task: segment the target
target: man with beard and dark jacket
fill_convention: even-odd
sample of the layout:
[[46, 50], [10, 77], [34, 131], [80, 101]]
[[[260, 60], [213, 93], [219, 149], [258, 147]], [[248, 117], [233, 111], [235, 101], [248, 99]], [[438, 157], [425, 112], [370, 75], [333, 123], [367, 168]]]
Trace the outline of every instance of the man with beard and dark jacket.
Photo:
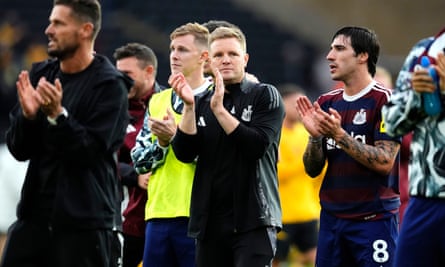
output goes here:
[[10, 112], [11, 125], [7, 132], [7, 146], [15, 158], [22, 161], [30, 160], [17, 213], [18, 219], [9, 230], [8, 240], [0, 267], [20, 267], [27, 266], [56, 267], [65, 266], [100, 267], [121, 266], [121, 240], [118, 233], [121, 227], [120, 197], [117, 164], [117, 152], [123, 141], [128, 123], [128, 105], [127, 94], [132, 82], [118, 71], [108, 59], [93, 52], [94, 42], [100, 28], [101, 20], [100, 3], [96, 0], [55, 0], [45, 33], [48, 37], [48, 54], [52, 59], [34, 64], [30, 72], [22, 71], [19, 75], [17, 85], [19, 104]]
[[276, 233], [282, 226], [276, 167], [281, 126], [284, 116], [284, 107], [280, 96], [274, 85], [252, 82], [245, 78], [245, 69], [248, 59], [244, 34], [239, 29], [220, 27], [210, 34], [210, 61], [214, 75], [215, 89], [199, 97], [194, 97], [192, 90], [182, 73], [173, 74], [168, 81], [184, 102], [183, 116], [172, 143], [173, 149], [178, 159], [184, 162], [192, 162], [196, 160], [196, 170], [193, 183], [188, 234], [197, 239], [196, 248], [197, 267], [207, 266], [220, 267], [241, 266], [258, 267], [270, 266], [276, 249]]

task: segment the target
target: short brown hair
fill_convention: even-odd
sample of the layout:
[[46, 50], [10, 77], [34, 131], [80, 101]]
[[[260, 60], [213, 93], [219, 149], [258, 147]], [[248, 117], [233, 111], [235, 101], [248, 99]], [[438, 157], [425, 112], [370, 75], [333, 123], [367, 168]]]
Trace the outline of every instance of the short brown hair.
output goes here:
[[190, 34], [194, 36], [195, 38], [195, 42], [199, 45], [203, 47], [208, 47], [208, 43], [209, 33], [208, 29], [200, 24], [195, 22], [196, 23], [188, 23], [180, 26], [173, 31], [170, 35], [170, 40], [172, 40], [179, 36], [182, 36]]
[[120, 60], [125, 58], [134, 57], [137, 59], [140, 68], [144, 68], [149, 65], [153, 65], [155, 72], [157, 71], [158, 63], [157, 58], [155, 54], [151, 48], [143, 44], [139, 43], [129, 43], [125, 45], [118, 48], [114, 51], [113, 56], [115, 60]]
[[94, 28], [92, 37], [93, 41], [97, 36], [100, 30], [101, 26], [101, 6], [98, 0], [54, 0], [53, 4], [54, 6], [59, 5], [64, 5], [70, 7], [72, 10], [72, 15], [80, 21], [83, 22], [88, 22], [92, 23]]
[[227, 21], [223, 20], [210, 20], [202, 24], [204, 26], [208, 29], [211, 34], [216, 28], [220, 27], [237, 28], [239, 29], [240, 28], [236, 25]]

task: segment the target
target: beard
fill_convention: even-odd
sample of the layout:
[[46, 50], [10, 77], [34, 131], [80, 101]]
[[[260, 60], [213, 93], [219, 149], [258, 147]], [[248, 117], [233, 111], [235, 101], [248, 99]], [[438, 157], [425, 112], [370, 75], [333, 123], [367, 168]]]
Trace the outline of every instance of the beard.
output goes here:
[[139, 81], [134, 81], [133, 87], [132, 87], [128, 93], [128, 98], [131, 99], [139, 99], [144, 96], [147, 92], [147, 91], [145, 88], [145, 84]]
[[76, 44], [67, 45], [67, 46], [60, 48], [56, 48], [54, 49], [48, 48], [48, 55], [51, 57], [56, 58], [60, 60], [64, 60], [69, 58], [73, 56], [78, 49], [80, 47], [79, 46], [76, 42]]

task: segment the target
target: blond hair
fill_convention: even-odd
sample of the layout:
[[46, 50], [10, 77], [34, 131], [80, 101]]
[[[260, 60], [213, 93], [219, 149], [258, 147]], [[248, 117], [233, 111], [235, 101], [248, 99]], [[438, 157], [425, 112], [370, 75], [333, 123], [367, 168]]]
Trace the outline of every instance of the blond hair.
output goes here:
[[180, 26], [173, 31], [170, 35], [170, 40], [172, 40], [180, 36], [188, 35], [189, 34], [193, 36], [194, 36], [196, 44], [206, 48], [208, 47], [209, 32], [207, 28], [198, 23], [194, 22], [196, 23], [188, 23]]
[[244, 52], [247, 52], [247, 48], [245, 35], [243, 33], [239, 28], [227, 27], [218, 27], [210, 34], [209, 43], [210, 44], [216, 40], [220, 39], [233, 38], [237, 39], [241, 46]]

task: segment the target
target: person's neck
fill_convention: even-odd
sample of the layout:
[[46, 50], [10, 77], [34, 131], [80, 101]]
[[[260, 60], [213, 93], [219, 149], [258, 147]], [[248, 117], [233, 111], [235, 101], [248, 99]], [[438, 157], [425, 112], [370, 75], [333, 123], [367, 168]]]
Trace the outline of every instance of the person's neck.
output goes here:
[[92, 62], [94, 58], [94, 53], [92, 49], [90, 50], [83, 50], [79, 49], [74, 55], [69, 58], [65, 59], [60, 62], [61, 72], [71, 74], [80, 72], [86, 69]]
[[149, 94], [153, 93], [155, 90], [155, 85], [154, 83], [150, 86], [145, 86], [139, 93], [136, 97], [138, 100], [142, 100], [143, 99]]
[[193, 90], [203, 85], [206, 80], [202, 72], [201, 72], [199, 73], [192, 74], [186, 77], [185, 77], [187, 82]]
[[367, 75], [358, 75], [342, 82], [345, 84], [344, 88], [346, 95], [352, 96], [357, 94], [371, 83], [373, 79], [369, 73], [365, 74]]
[[244, 75], [243, 75], [239, 77], [238, 77], [228, 80], [224, 80], [224, 85], [227, 86], [234, 85], [242, 83], [242, 82], [244, 79]]

